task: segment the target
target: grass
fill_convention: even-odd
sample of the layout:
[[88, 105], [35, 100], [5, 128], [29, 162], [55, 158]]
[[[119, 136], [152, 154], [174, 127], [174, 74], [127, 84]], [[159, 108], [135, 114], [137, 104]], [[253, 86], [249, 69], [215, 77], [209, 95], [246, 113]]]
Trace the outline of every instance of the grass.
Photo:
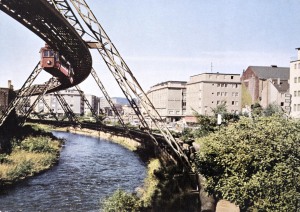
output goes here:
[[15, 142], [14, 146], [10, 154], [0, 154], [0, 186], [12, 184], [25, 178], [33, 175], [48, 169], [54, 165], [57, 162], [62, 143], [62, 141], [53, 138], [48, 136], [43, 135], [41, 136], [28, 136], [21, 141]]
[[159, 171], [161, 169], [161, 165], [159, 160], [157, 159], [151, 159], [148, 165], [147, 176], [144, 183], [144, 187], [138, 191], [140, 198], [141, 205], [146, 208], [151, 206], [154, 199], [160, 192], [158, 188], [159, 183], [159, 179], [156, 177], [155, 173]]

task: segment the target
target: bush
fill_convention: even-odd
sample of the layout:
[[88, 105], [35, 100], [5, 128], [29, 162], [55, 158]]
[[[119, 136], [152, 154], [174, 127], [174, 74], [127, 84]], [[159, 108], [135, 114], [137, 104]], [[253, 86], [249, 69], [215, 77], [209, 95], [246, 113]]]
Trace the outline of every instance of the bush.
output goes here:
[[209, 193], [214, 195], [219, 199], [223, 198], [231, 201], [239, 205], [242, 211], [295, 211], [299, 208], [300, 190], [299, 182], [300, 178], [300, 123], [272, 116], [274, 117], [259, 117], [255, 120], [243, 118], [237, 123], [233, 124], [199, 140], [201, 148], [195, 160], [197, 170], [207, 178], [207, 189]]
[[104, 200], [102, 207], [103, 211], [106, 212], [130, 212], [139, 211], [138, 208], [138, 199], [135, 195], [131, 194], [128, 193], [122, 190], [118, 189], [113, 195]]
[[29, 152], [35, 152], [40, 153], [45, 152], [52, 153], [58, 151], [56, 150], [53, 144], [54, 141], [49, 137], [44, 137], [40, 136], [38, 137], [29, 137], [22, 141], [20, 145], [21, 149], [22, 149]]

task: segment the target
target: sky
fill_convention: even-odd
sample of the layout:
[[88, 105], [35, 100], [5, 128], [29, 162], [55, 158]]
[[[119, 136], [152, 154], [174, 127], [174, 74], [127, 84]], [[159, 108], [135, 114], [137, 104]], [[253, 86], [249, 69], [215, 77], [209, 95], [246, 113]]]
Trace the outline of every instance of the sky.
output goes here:
[[[241, 0], [220, 0], [216, 1], [198, 0], [114, 0], [107, 1], [98, 0], [86, 0], [98, 20], [145, 91], [149, 90], [151, 86], [166, 81], [188, 81], [190, 76], [209, 72], [213, 72], [241, 74], [249, 65], [260, 66], [277, 65], [283, 67], [289, 67], [290, 60], [298, 55], [295, 48], [300, 47], [300, 5], [298, 0], [253, 0], [249, 1]], [[0, 87], [7, 87], [7, 80], [11, 80], [16, 89], [21, 87], [39, 60], [39, 50], [44, 45], [44, 41], [13, 19], [0, 11]], [[99, 54], [92, 49], [93, 65], [111, 97], [123, 96], [121, 91]], [[103, 96], [90, 75], [90, 77], [79, 86], [88, 94]], [[35, 83], [41, 83], [50, 78], [49, 74], [43, 72]]]

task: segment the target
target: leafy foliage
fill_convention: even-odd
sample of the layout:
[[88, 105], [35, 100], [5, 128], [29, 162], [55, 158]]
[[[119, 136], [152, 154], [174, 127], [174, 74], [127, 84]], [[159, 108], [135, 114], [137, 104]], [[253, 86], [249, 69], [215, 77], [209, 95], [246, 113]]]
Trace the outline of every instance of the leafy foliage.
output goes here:
[[272, 103], [268, 105], [267, 108], [264, 109], [263, 114], [266, 116], [279, 115], [283, 115], [284, 112], [283, 111], [281, 107], [275, 103]]
[[255, 120], [243, 118], [237, 123], [232, 124], [206, 137], [199, 139], [201, 148], [196, 158], [195, 162], [196, 168], [207, 178], [207, 189], [209, 193], [213, 194], [218, 198], [223, 198], [235, 202], [244, 211], [296, 211], [300, 206], [300, 188], [299, 184], [300, 180], [300, 123], [283, 119], [277, 116], [270, 117], [259, 117]]
[[214, 132], [219, 129], [219, 127], [217, 123], [217, 116], [218, 114], [222, 115], [222, 126], [226, 126], [230, 123], [235, 122], [239, 120], [239, 115], [237, 114], [227, 112], [226, 103], [224, 103], [219, 105], [215, 108], [212, 108], [213, 115], [212, 116], [204, 115], [200, 114], [195, 111], [194, 114], [196, 116], [197, 120], [197, 124], [199, 128], [193, 132], [192, 133], [188, 131], [183, 132], [183, 138], [184, 138], [190, 135], [194, 138], [197, 138], [206, 136], [210, 133]]
[[128, 193], [120, 189], [118, 189], [114, 194], [106, 199], [103, 203], [103, 204], [102, 208], [104, 212], [131, 212], [138, 211], [138, 207], [137, 202], [138, 198], [135, 195], [131, 194]]
[[254, 103], [256, 104], [251, 105], [252, 115], [254, 117], [262, 116], [263, 114], [263, 110], [262, 106], [258, 103]]
[[55, 143], [57, 141], [51, 140], [53, 139], [49, 137], [45, 137], [39, 136], [41, 137], [29, 137], [22, 141], [20, 145], [21, 149], [22, 149], [29, 152], [36, 152], [40, 153], [44, 152], [53, 153], [57, 152], [57, 146], [60, 146]]

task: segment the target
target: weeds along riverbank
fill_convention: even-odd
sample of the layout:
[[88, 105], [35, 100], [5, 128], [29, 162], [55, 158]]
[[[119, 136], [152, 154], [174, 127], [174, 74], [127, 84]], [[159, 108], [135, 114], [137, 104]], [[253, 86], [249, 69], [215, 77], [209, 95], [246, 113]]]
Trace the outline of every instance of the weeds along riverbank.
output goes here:
[[10, 186], [26, 178], [37, 174], [49, 169], [58, 161], [63, 141], [53, 136], [52, 133], [47, 132], [42, 129], [35, 126], [26, 125], [19, 129], [17, 133], [12, 137], [11, 142], [11, 146], [10, 150], [4, 153], [0, 153], [0, 187]]

